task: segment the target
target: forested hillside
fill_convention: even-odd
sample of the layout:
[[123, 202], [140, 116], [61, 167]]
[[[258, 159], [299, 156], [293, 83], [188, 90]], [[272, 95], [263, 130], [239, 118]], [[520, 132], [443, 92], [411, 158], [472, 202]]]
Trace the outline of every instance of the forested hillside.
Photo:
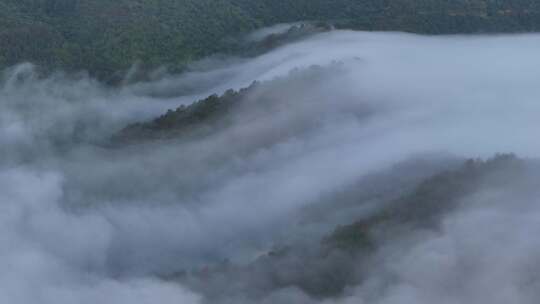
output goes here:
[[[252, 110], [266, 111], [266, 115], [273, 115], [284, 109], [280, 103], [281, 89], [288, 85], [293, 86], [297, 92], [309, 91], [311, 86], [320, 86], [327, 80], [343, 71], [341, 63], [335, 63], [329, 66], [312, 66], [306, 69], [294, 69], [286, 76], [263, 82], [253, 82], [250, 86], [237, 91], [230, 89], [220, 96], [215, 94], [194, 102], [187, 106], [183, 105], [160, 116], [153, 120], [129, 125], [113, 137], [113, 144], [130, 144], [148, 141], [194, 138], [201, 138], [218, 130], [229, 126], [237, 120], [255, 120], [257, 112]], [[251, 111], [244, 111], [247, 107]]]
[[[538, 162], [521, 159], [509, 154], [500, 154], [486, 161], [471, 159], [462, 164], [426, 178], [415, 187], [382, 206], [386, 206], [372, 215], [348, 225], [339, 226], [320, 241], [316, 241], [307, 247], [296, 244], [276, 247], [245, 266], [239, 266], [226, 262], [199, 270], [182, 271], [166, 278], [181, 282], [206, 295], [212, 301], [220, 303], [221, 298], [233, 297], [241, 295], [254, 303], [280, 289], [298, 289], [316, 299], [338, 296], [344, 293], [348, 287], [356, 285], [368, 280], [377, 254], [381, 255], [391, 242], [399, 238], [418, 238], [421, 233], [441, 233], [445, 224], [443, 219], [460, 207], [477, 204], [469, 198], [480, 189], [484, 190], [505, 188], [514, 191], [536, 191], [532, 180], [538, 173]], [[370, 200], [369, 196], [361, 197], [361, 185], [367, 181], [363, 180], [349, 189], [351, 203], [361, 204]], [[371, 195], [377, 197], [379, 189], [372, 189]], [[233, 286], [222, 283], [235, 280]], [[498, 205], [497, 201], [488, 202], [484, 204], [488, 204]], [[421, 166], [415, 163], [416, 170]]]
[[219, 52], [223, 53], [239, 51], [242, 34], [272, 24], [304, 20], [328, 22], [338, 27], [371, 30], [393, 30], [435, 34], [450, 33], [535, 31], [540, 28], [540, 4], [531, 0], [464, 0], [454, 1], [432, 0], [423, 1], [403, 0], [231, 0], [120, 0], [116, 1], [96, 0], [87, 1], [71, 0], [0, 0], [0, 68], [24, 61], [30, 61], [45, 67], [70, 70], [87, 70], [94, 76], [107, 80], [119, 78], [118, 71], [125, 71], [135, 63], [150, 69], [166, 64], [172, 71], [181, 69], [190, 61]]

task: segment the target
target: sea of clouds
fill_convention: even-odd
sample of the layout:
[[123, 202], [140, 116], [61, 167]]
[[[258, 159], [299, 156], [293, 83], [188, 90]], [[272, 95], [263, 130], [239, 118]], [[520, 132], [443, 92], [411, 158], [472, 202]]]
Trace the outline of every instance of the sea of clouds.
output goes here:
[[[540, 35], [450, 36], [427, 37], [407, 34], [333, 31], [293, 43], [252, 59], [236, 59], [197, 71], [117, 88], [106, 87], [87, 77], [58, 73], [42, 79], [30, 64], [21, 64], [3, 72], [0, 84], [0, 292], [0, 302], [16, 304], [47, 303], [205, 303], [205, 297], [176, 283], [159, 279], [164, 275], [226, 259], [241, 264], [251, 261], [277, 241], [294, 237], [298, 219], [306, 207], [374, 172], [390, 170], [393, 165], [421, 155], [432, 154], [487, 158], [498, 152], [512, 152], [526, 158], [539, 158], [540, 104]], [[540, 229], [538, 197], [532, 194], [513, 195], [507, 191], [488, 193], [481, 188], [468, 206], [443, 218], [444, 230], [439, 234], [424, 234], [420, 241], [401, 240], [384, 247], [368, 281], [360, 286], [352, 286], [343, 298], [323, 300], [327, 303], [537, 303], [539, 279], [535, 274], [540, 244], [534, 237]], [[284, 82], [271, 87], [272, 105], [260, 108], [256, 91], [228, 126], [204, 137], [187, 141], [151, 142], [112, 148], [103, 144], [127, 124], [150, 119], [170, 109], [231, 88], [240, 89], [253, 82], [285, 77], [292, 69], [339, 64], [339, 73], [330, 69], [310, 86]], [[311, 303], [316, 301], [296, 289], [277, 290], [266, 299], [269, 303]], [[322, 229], [310, 227], [306, 233], [323, 234]]]

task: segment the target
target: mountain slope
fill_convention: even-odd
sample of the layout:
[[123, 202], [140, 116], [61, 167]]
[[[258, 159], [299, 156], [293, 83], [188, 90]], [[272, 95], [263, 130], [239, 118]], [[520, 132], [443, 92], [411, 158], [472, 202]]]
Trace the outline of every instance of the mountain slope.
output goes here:
[[86, 69], [93, 75], [106, 80], [121, 78], [116, 72], [126, 70], [136, 62], [149, 69], [166, 64], [173, 70], [179, 70], [192, 60], [220, 52], [234, 52], [239, 49], [238, 39], [242, 34], [257, 28], [277, 23], [305, 20], [318, 20], [332, 23], [339, 27], [370, 30], [393, 30], [435, 34], [452, 33], [533, 31], [540, 29], [540, 11], [538, 2], [528, 0], [518, 1], [502, 0], [448, 1], [436, 0], [422, 1], [400, 0], [396, 1], [356, 0], [277, 0], [130, 0], [108, 1], [101, 0], [85, 1], [61, 0], [0, 0], [0, 68], [24, 61], [30, 61], [49, 68], [73, 70]]
[[[490, 208], [498, 208], [499, 201], [486, 201], [485, 205], [475, 202], [475, 195], [496, 189], [501, 192], [514, 193], [539, 193], [533, 179], [538, 176], [538, 161], [521, 159], [509, 154], [502, 154], [488, 160], [469, 160], [426, 178], [415, 187], [387, 203], [371, 216], [365, 216], [351, 224], [338, 227], [319, 242], [278, 246], [246, 265], [237, 265], [226, 261], [205, 269], [179, 272], [166, 278], [180, 282], [207, 296], [210, 303], [227, 303], [228, 297], [245, 297], [254, 303], [278, 290], [298, 289], [314, 298], [325, 298], [343, 295], [347, 288], [365, 282], [372, 273], [381, 267], [381, 259], [390, 244], [406, 239], [418, 240], [419, 244], [426, 233], [443, 234], [445, 222], [457, 212], [473, 207]], [[350, 199], [357, 205], [365, 204], [370, 198], [359, 199], [356, 192]], [[348, 190], [353, 193], [362, 187], [362, 181]], [[329, 206], [339, 202], [339, 198], [326, 202]], [[370, 195], [377, 196], [377, 190]], [[236, 282], [232, 286], [226, 282]], [[415, 170], [422, 168], [417, 164]]]

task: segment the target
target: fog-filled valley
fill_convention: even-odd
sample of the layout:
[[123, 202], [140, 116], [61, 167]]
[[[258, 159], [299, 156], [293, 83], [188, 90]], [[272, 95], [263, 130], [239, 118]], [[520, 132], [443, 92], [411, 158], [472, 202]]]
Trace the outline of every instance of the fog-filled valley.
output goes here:
[[[540, 143], [536, 137], [540, 129], [539, 34], [426, 36], [402, 33], [329, 30], [284, 43], [251, 57], [212, 57], [191, 63], [189, 71], [179, 74], [164, 73], [154, 79], [111, 87], [85, 74], [58, 71], [44, 76], [31, 63], [22, 63], [3, 70], [0, 82], [0, 302], [17, 304], [38, 303], [395, 303], [536, 303], [540, 300], [538, 270], [540, 244], [534, 236], [540, 229]], [[250, 36], [267, 35], [264, 29]], [[283, 24], [267, 31], [283, 30]]]

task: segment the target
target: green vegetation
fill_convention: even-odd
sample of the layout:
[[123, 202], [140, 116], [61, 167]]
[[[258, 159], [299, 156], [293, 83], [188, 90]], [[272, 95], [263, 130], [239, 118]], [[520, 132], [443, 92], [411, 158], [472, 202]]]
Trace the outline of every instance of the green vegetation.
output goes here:
[[352, 224], [338, 227], [324, 242], [330, 248], [338, 248], [351, 252], [355, 252], [359, 250], [372, 250], [376, 241], [375, 235], [390, 229], [393, 234], [403, 227], [437, 229], [441, 217], [456, 208], [462, 198], [472, 194], [483, 186], [500, 187], [507, 186], [509, 176], [524, 174], [525, 162], [511, 154], [500, 154], [486, 161], [480, 160], [469, 160], [456, 170], [451, 170], [436, 175], [420, 183], [414, 191], [393, 201], [382, 211], [367, 219], [358, 221]]
[[212, 95], [202, 100], [196, 102], [188, 106], [181, 106], [175, 110], [170, 110], [165, 114], [149, 122], [132, 124], [121, 130], [118, 134], [114, 136], [113, 141], [117, 143], [134, 143], [148, 140], [169, 139], [183, 137], [203, 136], [226, 122], [230, 109], [240, 103], [243, 99], [256, 86], [256, 82], [253, 85], [245, 89], [239, 91], [229, 90], [223, 96]]
[[311, 86], [323, 83], [326, 78], [336, 74], [343, 67], [337, 62], [328, 66], [312, 66], [306, 69], [294, 69], [286, 76], [263, 82], [253, 82], [249, 87], [238, 90], [228, 90], [221, 96], [213, 95], [186, 106], [181, 106], [174, 110], [169, 110], [164, 114], [153, 120], [129, 125], [113, 136], [112, 143], [121, 145], [156, 140], [200, 138], [231, 125], [232, 121], [239, 114], [243, 120], [249, 120], [251, 115], [257, 115], [241, 112], [243, 106], [248, 106], [252, 111], [256, 108], [260, 111], [273, 111], [272, 107], [279, 107], [279, 94], [284, 87], [292, 86], [299, 91], [305, 90]]
[[[321, 241], [308, 246], [294, 244], [287, 246], [279, 246], [244, 266], [237, 266], [227, 261], [201, 270], [185, 271], [172, 275], [166, 279], [179, 281], [195, 290], [204, 291], [210, 300], [237, 293], [255, 300], [273, 291], [285, 288], [297, 288], [315, 298], [323, 298], [340, 296], [348, 286], [355, 286], [361, 283], [374, 263], [372, 259], [380, 248], [392, 240], [401, 238], [419, 231], [439, 231], [443, 219], [463, 204], [468, 203], [467, 198], [482, 190], [502, 188], [515, 191], [536, 189], [537, 185], [532, 177], [538, 175], [538, 162], [520, 159], [511, 154], [501, 154], [487, 160], [469, 160], [425, 179], [412, 189], [386, 204], [376, 213], [348, 225], [340, 226]], [[223, 284], [233, 279], [237, 284]], [[360, 199], [355, 202], [360, 205], [365, 202]], [[524, 180], [530, 182], [526, 185], [522, 184]], [[340, 202], [331, 200], [332, 205]]]
[[138, 62], [143, 70], [166, 65], [173, 71], [180, 70], [193, 60], [216, 53], [236, 53], [245, 48], [239, 37], [252, 30], [272, 24], [305, 20], [325, 22], [343, 28], [374, 30], [396, 30], [432, 34], [486, 32], [537, 31], [540, 27], [540, 3], [530, 0], [471, 0], [448, 1], [438, 0], [333, 0], [119, 0], [115, 1], [101, 0], [82, 1], [78, 0], [0, 0], [0, 68], [24, 61], [30, 61], [49, 69], [87, 70], [94, 76], [104, 80], [113, 81], [120, 79], [125, 71]]

